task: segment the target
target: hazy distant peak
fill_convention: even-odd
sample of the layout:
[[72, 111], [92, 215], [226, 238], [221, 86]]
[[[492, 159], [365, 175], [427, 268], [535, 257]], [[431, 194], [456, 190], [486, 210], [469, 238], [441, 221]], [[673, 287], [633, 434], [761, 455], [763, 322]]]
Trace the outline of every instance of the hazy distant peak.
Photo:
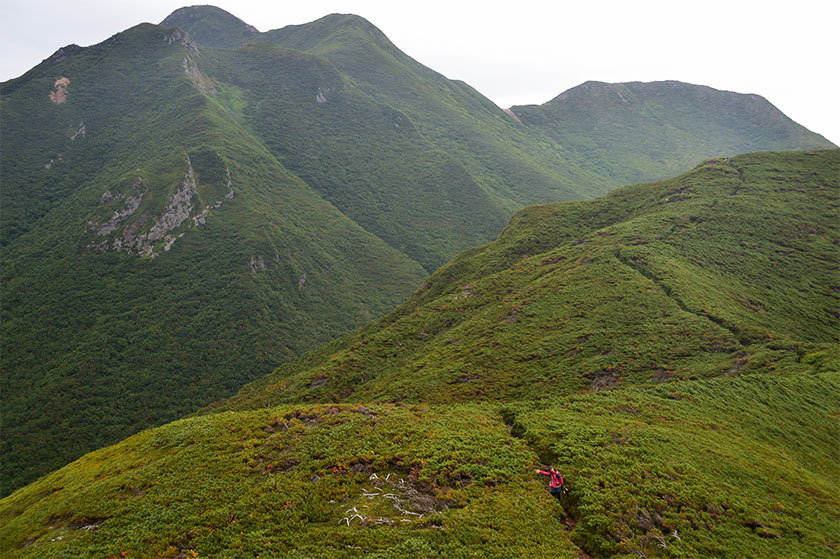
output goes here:
[[307, 50], [315, 48], [319, 45], [330, 43], [334, 46], [338, 44], [344, 44], [371, 41], [389, 50], [398, 50], [383, 32], [365, 18], [354, 14], [331, 13], [311, 22], [297, 25], [290, 25], [265, 33], [273, 40], [296, 49]]
[[329, 23], [335, 25], [354, 25], [371, 32], [373, 32], [379, 35], [385, 35], [378, 28], [369, 21], [363, 17], [355, 14], [345, 13], [331, 13], [316, 20], [312, 23]]
[[646, 97], [651, 97], [665, 95], [678, 95], [689, 94], [695, 96], [707, 95], [720, 98], [729, 96], [758, 101], [767, 102], [765, 98], [756, 94], [745, 94], [724, 90], [720, 90], [707, 86], [688, 83], [675, 80], [666, 80], [647, 82], [638, 81], [613, 83], [589, 80], [565, 91], [545, 104], [550, 105], [556, 102], [579, 98], [610, 94], [630, 93]]
[[213, 17], [226, 19], [233, 23], [235, 22], [248, 28], [253, 32], [260, 32], [252, 25], [248, 24], [227, 11], [212, 5], [197, 5], [180, 8], [174, 11], [161, 22], [161, 24], [173, 26], [185, 21], [197, 21], [209, 17]]
[[224, 10], [214, 6], [206, 5], [178, 8], [162, 21], [161, 25], [177, 27], [187, 32], [201, 44], [216, 47], [235, 47], [260, 32], [256, 28]]

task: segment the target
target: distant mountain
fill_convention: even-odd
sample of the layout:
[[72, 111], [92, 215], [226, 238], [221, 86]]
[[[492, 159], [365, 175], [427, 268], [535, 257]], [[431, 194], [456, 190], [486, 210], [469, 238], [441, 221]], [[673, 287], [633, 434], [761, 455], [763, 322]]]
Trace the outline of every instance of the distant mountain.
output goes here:
[[584, 161], [593, 164], [592, 170], [616, 185], [670, 177], [686, 170], [700, 161], [724, 153], [744, 153], [762, 150], [820, 149], [837, 147], [822, 136], [808, 130], [790, 119], [760, 95], [742, 94], [673, 81], [646, 83], [636, 82], [612, 84], [597, 82], [586, 82], [563, 93], [545, 104], [512, 107], [512, 111], [526, 127], [537, 129]]
[[[840, 388], [837, 261], [840, 150], [754, 154], [710, 160], [677, 178], [623, 188], [597, 200], [529, 207], [516, 214], [497, 242], [464, 253], [433, 275], [424, 288], [390, 315], [275, 372], [206, 414], [150, 430], [84, 457], [0, 500], [0, 550], [7, 557], [197, 556], [368, 557], [834, 557], [840, 542], [836, 396]], [[554, 463], [565, 476], [568, 494], [555, 501], [534, 468]]]
[[[2, 489], [5, 493], [90, 450], [115, 441], [142, 428], [168, 421], [230, 394], [279, 365], [384, 314], [413, 292], [426, 276], [459, 252], [494, 240], [515, 211], [528, 203], [588, 199], [623, 183], [606, 152], [586, 151], [552, 138], [549, 126], [537, 125], [523, 112], [522, 124], [463, 82], [449, 80], [401, 52], [376, 27], [358, 16], [332, 14], [311, 23], [262, 33], [219, 8], [200, 6], [176, 10], [159, 25], [141, 24], [87, 49], [70, 44], [19, 78], [2, 83], [0, 133], [2, 204], [0, 231], [2, 334], [0, 390], [4, 393]], [[777, 145], [760, 145], [769, 116], [737, 113], [725, 125], [755, 131], [754, 150]], [[649, 153], [688, 169], [698, 161], [667, 150], [653, 140]], [[735, 153], [725, 141], [707, 141], [713, 153]], [[666, 123], [649, 127], [649, 138], [671, 140], [658, 132]], [[813, 145], [798, 128], [789, 141]]]
[[201, 44], [213, 47], [228, 48], [235, 47], [260, 35], [257, 29], [222, 9], [212, 6], [193, 6], [177, 9], [161, 22], [162, 26], [179, 28]]

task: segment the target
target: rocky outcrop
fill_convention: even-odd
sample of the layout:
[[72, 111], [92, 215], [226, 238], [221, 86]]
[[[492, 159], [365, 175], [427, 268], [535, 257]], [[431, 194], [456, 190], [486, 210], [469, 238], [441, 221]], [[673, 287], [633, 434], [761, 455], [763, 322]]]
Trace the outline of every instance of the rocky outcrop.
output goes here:
[[[234, 192], [232, 188], [232, 182], [229, 168], [226, 168], [227, 181], [226, 184], [228, 191], [224, 196], [223, 200], [217, 200], [212, 206], [212, 208], [217, 209], [221, 206], [224, 200], [231, 200], [234, 196]], [[211, 205], [206, 205], [199, 215], [192, 217], [195, 226], [206, 224], [205, 223], [211, 209]]]
[[[110, 191], [106, 191], [102, 196], [99, 203], [105, 205], [115, 199], [122, 199], [126, 201], [123, 210], [115, 210], [111, 218], [107, 221], [103, 223], [96, 223], [92, 221], [88, 221], [88, 230], [99, 236], [104, 236], [108, 235], [119, 228], [128, 219], [135, 214], [139, 207], [146, 190], [136, 195], [121, 193], [113, 196]], [[137, 190], [141, 183], [139, 177], [132, 187], [133, 192]]]
[[510, 109], [508, 108], [504, 108], [506, 109], [502, 109], [505, 113], [512, 117], [516, 122], [523, 126], [524, 126], [524, 123], [520, 120], [519, 116]]
[[72, 135], [70, 139], [75, 140], [78, 136], [85, 137], [86, 135], [86, 128], [83, 122], [80, 122], [80, 123], [77, 129]]
[[[122, 234], [112, 239], [90, 244], [88, 247], [100, 251], [113, 250], [140, 254], [153, 257], [158, 255], [153, 247], [157, 241], [166, 239], [167, 250], [174, 241], [169, 233], [180, 226], [190, 215], [194, 205], [193, 198], [197, 196], [193, 169], [188, 159], [188, 166], [183, 183], [171, 197], [162, 215], [157, 218], [146, 233], [134, 235], [149, 218], [145, 213], [123, 229]], [[125, 208], [121, 211], [115, 211], [113, 216], [105, 223], [88, 222], [88, 230], [101, 237], [109, 235], [121, 227], [124, 222], [136, 213], [146, 191], [137, 196], [122, 194], [113, 195], [107, 190], [100, 199], [100, 203], [107, 203], [117, 198], [125, 198]]]
[[259, 255], [251, 256], [250, 264], [251, 272], [256, 274], [260, 269], [266, 269], [266, 264], [265, 264], [263, 256]]
[[[187, 167], [183, 182], [171, 196], [161, 215], [153, 219], [152, 223], [145, 232], [141, 233], [151, 218], [146, 212], [132, 219], [137, 212], [148, 189], [138, 193], [142, 180], [138, 178], [129, 193], [113, 194], [109, 191], [104, 192], [99, 200], [101, 205], [108, 204], [118, 199], [125, 201], [123, 207], [114, 211], [113, 215], [105, 222], [88, 221], [87, 231], [99, 237], [111, 236], [111, 238], [89, 243], [87, 248], [101, 252], [109, 250], [120, 251], [154, 257], [160, 255], [156, 247], [163, 241], [163, 251], [169, 251], [177, 239], [184, 235], [185, 231], [175, 234], [186, 223], [188, 228], [204, 225], [212, 209], [219, 208], [225, 200], [231, 200], [234, 194], [229, 169], [226, 169], [228, 192], [223, 199], [204, 206], [198, 213], [193, 213], [200, 207], [194, 170], [188, 156]], [[251, 265], [259, 268], [266, 268], [260, 257], [260, 262]], [[113, 236], [121, 227], [123, 231]]]
[[189, 35], [179, 29], [176, 29], [164, 37], [164, 41], [168, 44], [179, 43], [184, 47], [196, 53], [198, 52], [197, 45]]
[[148, 233], [147, 238], [152, 241], [162, 239], [166, 233], [176, 228], [188, 218], [193, 206], [193, 199], [196, 195], [196, 185], [192, 166], [188, 158], [188, 167], [183, 184], [173, 195], [163, 215], [157, 220]]
[[215, 82], [200, 70], [194, 60], [190, 57], [185, 57], [182, 62], [185, 73], [200, 92], [205, 95], [215, 95], [217, 91], [216, 92]]
[[54, 54], [50, 56], [48, 60], [54, 63], [60, 63], [74, 55], [82, 50], [80, 46], [75, 44], [71, 44], [64, 47], [59, 48]]

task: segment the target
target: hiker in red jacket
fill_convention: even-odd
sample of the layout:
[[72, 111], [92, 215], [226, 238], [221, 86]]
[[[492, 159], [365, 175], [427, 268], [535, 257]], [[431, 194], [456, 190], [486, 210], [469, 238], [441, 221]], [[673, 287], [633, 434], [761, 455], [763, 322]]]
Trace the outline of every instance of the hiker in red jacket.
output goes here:
[[549, 492], [556, 497], [559, 498], [561, 494], [566, 493], [567, 491], [564, 484], [564, 480], [562, 475], [552, 465], [547, 472], [539, 469], [535, 470], [535, 473], [543, 475], [550, 476], [549, 483]]

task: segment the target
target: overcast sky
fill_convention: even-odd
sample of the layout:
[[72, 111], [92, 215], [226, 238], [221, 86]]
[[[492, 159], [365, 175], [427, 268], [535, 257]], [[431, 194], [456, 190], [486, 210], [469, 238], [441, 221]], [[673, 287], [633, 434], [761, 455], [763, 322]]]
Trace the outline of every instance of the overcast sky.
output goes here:
[[[840, 145], [840, 0], [799, 0], [795, 2], [720, 0], [616, 1], [578, 0], [491, 2], [368, 0], [287, 1], [217, 0], [215, 4], [263, 31], [310, 21], [332, 12], [360, 14], [376, 25], [406, 54], [451, 78], [464, 80], [501, 106], [545, 102], [567, 89], [588, 80], [615, 82], [673, 79], [743, 93], [759, 93], [794, 120]], [[141, 22], [157, 23], [186, 2], [175, 0], [0, 0], [0, 82], [18, 76], [66, 44], [88, 46]]]

